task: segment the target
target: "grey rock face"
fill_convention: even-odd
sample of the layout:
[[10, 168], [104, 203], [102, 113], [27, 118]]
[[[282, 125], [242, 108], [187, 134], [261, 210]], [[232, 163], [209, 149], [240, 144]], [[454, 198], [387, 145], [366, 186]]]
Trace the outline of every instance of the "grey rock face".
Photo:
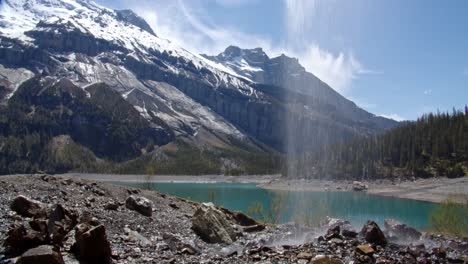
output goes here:
[[48, 245], [44, 245], [31, 249], [27, 251], [18, 259], [17, 264], [63, 264], [64, 262], [62, 257], [60, 253], [57, 249], [52, 246]]
[[226, 216], [226, 215], [211, 204], [202, 204], [196, 211], [192, 218], [192, 230], [198, 235], [206, 242], [211, 243], [223, 243], [230, 244], [236, 241], [236, 236], [234, 230]]
[[143, 197], [135, 196], [132, 195], [127, 198], [125, 203], [127, 208], [131, 210], [137, 211], [139, 213], [145, 216], [151, 217], [152, 213], [152, 202], [147, 199]]

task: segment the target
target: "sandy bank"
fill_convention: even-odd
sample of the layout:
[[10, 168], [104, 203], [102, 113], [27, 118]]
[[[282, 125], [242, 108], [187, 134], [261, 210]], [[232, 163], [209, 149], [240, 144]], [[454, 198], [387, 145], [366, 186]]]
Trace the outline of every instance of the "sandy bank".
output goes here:
[[[449, 198], [459, 203], [468, 202], [468, 177], [464, 178], [450, 179], [446, 178], [420, 179], [413, 181], [404, 181], [397, 183], [393, 183], [389, 181], [371, 181], [366, 183], [369, 187], [367, 193], [375, 195], [400, 198], [439, 203]], [[277, 190], [315, 191], [352, 191], [352, 182], [348, 181], [335, 181], [307, 180], [290, 180], [278, 179], [265, 184], [259, 184], [260, 187], [268, 189]]]
[[237, 176], [211, 175], [189, 176], [191, 175], [154, 175], [150, 176], [146, 175], [128, 175], [106, 174], [93, 174], [71, 173], [66, 174], [62, 176], [77, 177], [84, 179], [108, 182], [150, 182], [154, 183], [161, 182], [188, 183], [241, 183], [264, 184], [280, 179], [280, 175], [259, 175]]
[[[92, 180], [112, 182], [164, 182], [187, 183], [248, 183], [257, 184], [259, 187], [272, 190], [295, 191], [352, 191], [352, 181], [303, 180], [294, 180], [284, 179], [277, 175], [226, 176], [220, 175], [187, 176], [161, 175], [150, 176], [144, 175], [126, 175], [104, 174], [91, 174], [71, 173], [64, 176], [77, 177]], [[460, 203], [466, 202], [468, 198], [468, 177], [463, 178], [451, 179], [445, 178], [421, 179], [414, 181], [405, 181], [394, 183], [387, 181], [371, 181], [366, 183], [369, 187], [367, 193], [375, 195], [408, 199], [438, 203], [442, 202], [448, 198]]]

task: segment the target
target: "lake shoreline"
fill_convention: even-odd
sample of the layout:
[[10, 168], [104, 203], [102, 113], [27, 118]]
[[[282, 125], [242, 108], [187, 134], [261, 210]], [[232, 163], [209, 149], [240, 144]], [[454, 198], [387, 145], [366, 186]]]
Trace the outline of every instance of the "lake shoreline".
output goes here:
[[[281, 178], [281, 175], [260, 175], [238, 176], [210, 175], [195, 176], [155, 175], [151, 176], [141, 175], [90, 174], [74, 173], [68, 173], [61, 176], [76, 177], [92, 180], [107, 182], [143, 182], [156, 183], [160, 182], [177, 183], [235, 183], [256, 184], [258, 187], [271, 190], [286, 191], [305, 191], [316, 192], [339, 191], [353, 191], [353, 181], [306, 180], [294, 180]], [[468, 177], [454, 179], [444, 178], [418, 179], [414, 181], [410, 181], [392, 182], [387, 180], [365, 181], [364, 183], [369, 186], [367, 193], [373, 195], [423, 201], [435, 203], [441, 203], [449, 198], [458, 203], [463, 203], [467, 201], [468, 187]]]

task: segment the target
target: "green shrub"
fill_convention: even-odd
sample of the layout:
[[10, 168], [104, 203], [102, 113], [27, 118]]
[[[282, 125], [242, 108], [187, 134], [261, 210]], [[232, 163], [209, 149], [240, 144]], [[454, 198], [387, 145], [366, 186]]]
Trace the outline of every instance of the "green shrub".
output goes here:
[[446, 235], [452, 236], [456, 236], [461, 238], [468, 237], [468, 197], [465, 202], [466, 203], [460, 204], [456, 203], [450, 199], [448, 199], [441, 204], [439, 206], [430, 216], [430, 223], [432, 231]]

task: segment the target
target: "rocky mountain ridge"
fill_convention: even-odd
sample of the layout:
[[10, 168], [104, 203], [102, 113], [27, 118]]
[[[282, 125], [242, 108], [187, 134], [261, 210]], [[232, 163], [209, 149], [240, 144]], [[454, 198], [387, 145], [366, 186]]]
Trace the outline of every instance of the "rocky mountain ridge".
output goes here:
[[[265, 154], [292, 151], [307, 151], [323, 145], [346, 141], [355, 137], [365, 137], [395, 126], [396, 122], [378, 117], [364, 111], [337, 93], [298, 64], [297, 60], [283, 56], [271, 59], [259, 49], [247, 51], [230, 46], [222, 55], [215, 57], [202, 56], [190, 52], [158, 36], [144, 20], [129, 10], [117, 11], [106, 8], [87, 0], [4, 0], [0, 5], [0, 97], [7, 104], [23, 81], [38, 75], [59, 81], [65, 78], [81, 89], [97, 83], [104, 83], [128, 102], [154, 127], [158, 127], [173, 135], [174, 140], [181, 140], [198, 149], [218, 150], [219, 146], [236, 147], [243, 145], [242, 150], [248, 152], [252, 150]], [[248, 63], [244, 65], [250, 71], [243, 71], [229, 63], [228, 58], [236, 60], [239, 52], [248, 54]], [[250, 69], [262, 69], [255, 74]]]

